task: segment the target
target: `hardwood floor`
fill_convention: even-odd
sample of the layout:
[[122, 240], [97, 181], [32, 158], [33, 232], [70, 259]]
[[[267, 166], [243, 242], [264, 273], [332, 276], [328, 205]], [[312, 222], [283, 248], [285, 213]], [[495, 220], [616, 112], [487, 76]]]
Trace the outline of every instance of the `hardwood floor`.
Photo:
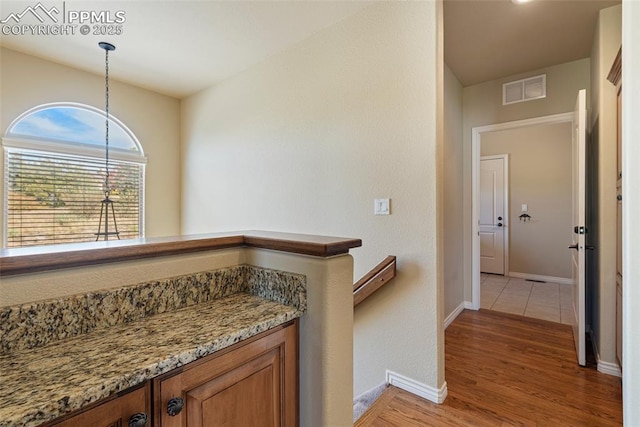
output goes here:
[[567, 325], [486, 310], [474, 311], [464, 310], [446, 331], [446, 370], [445, 377], [448, 384], [448, 396], [443, 404], [437, 405], [394, 387], [389, 387], [370, 409], [356, 422], [356, 426], [507, 426], [513, 425], [534, 426], [622, 426], [622, 391], [620, 378], [599, 373], [593, 365], [582, 368], [577, 365], [571, 328]]

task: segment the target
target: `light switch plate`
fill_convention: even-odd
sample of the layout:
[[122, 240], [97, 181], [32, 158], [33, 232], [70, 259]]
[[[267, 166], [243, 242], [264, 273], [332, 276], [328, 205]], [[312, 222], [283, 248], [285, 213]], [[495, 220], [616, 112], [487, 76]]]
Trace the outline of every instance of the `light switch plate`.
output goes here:
[[390, 199], [375, 199], [374, 202], [374, 214], [377, 215], [390, 215]]
[[528, 205], [526, 204], [522, 204], [521, 207], [521, 211], [523, 212], [527, 212], [528, 208]]

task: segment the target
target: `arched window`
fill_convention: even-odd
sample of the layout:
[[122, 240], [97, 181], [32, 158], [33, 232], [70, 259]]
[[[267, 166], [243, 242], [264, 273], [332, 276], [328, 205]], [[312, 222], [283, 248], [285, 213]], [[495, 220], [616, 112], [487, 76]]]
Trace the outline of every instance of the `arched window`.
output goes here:
[[[101, 203], [104, 198], [105, 158], [105, 112], [90, 106], [73, 103], [55, 103], [38, 106], [27, 111], [11, 122], [2, 141], [5, 159], [4, 206], [4, 247], [9, 248], [77, 242], [94, 241], [99, 230]], [[146, 161], [141, 145], [131, 131], [121, 122], [110, 114], [109, 131], [109, 179], [117, 224], [121, 239], [143, 237], [144, 172]]]

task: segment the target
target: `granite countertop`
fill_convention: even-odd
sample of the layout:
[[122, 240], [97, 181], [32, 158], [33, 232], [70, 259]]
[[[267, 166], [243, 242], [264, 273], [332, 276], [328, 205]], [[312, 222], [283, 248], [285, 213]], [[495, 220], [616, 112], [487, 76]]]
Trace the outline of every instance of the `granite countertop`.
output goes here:
[[60, 341], [41, 347], [0, 355], [0, 427], [17, 426], [35, 426], [167, 372], [178, 367], [301, 316], [303, 312], [297, 308], [245, 293], [238, 293], [226, 297], [104, 329], [99, 329], [87, 334]]

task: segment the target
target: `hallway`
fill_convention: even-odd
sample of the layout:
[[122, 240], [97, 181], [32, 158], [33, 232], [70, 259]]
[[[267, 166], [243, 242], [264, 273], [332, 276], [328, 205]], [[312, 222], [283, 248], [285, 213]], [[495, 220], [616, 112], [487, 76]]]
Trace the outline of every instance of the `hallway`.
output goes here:
[[481, 278], [481, 301], [480, 308], [545, 320], [558, 323], [571, 324], [572, 309], [571, 292], [571, 285], [566, 284], [533, 282], [522, 279], [482, 273]]
[[571, 329], [566, 325], [486, 310], [474, 311], [464, 310], [445, 332], [445, 378], [448, 384], [448, 396], [443, 404], [438, 405], [394, 387], [388, 387], [375, 404], [356, 422], [355, 426], [493, 426], [501, 425], [548, 426], [622, 426], [621, 379], [598, 372], [593, 365], [582, 368], [577, 365]]

